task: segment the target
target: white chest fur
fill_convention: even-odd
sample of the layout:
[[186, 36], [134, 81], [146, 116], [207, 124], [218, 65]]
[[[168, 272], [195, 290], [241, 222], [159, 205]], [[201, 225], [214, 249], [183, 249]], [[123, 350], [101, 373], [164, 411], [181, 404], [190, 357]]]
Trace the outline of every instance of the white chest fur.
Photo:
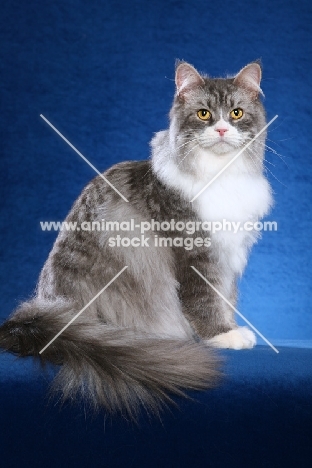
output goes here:
[[[257, 231], [245, 230], [244, 225], [247, 221], [255, 222], [268, 213], [272, 203], [270, 186], [262, 174], [250, 174], [246, 167], [242, 157], [238, 157], [236, 161], [232, 164], [205, 189], [192, 204], [201, 221], [222, 221], [241, 223], [236, 233], [233, 229], [220, 230], [211, 234], [212, 246], [218, 255], [221, 262], [236, 274], [242, 273], [247, 261], [248, 250], [258, 237]], [[169, 185], [181, 191], [186, 198], [190, 200], [197, 195], [202, 188], [223, 168], [219, 158], [207, 158], [206, 154], [197, 158], [198, 173], [196, 177], [183, 173], [174, 161], [168, 161], [160, 167], [155, 167], [160, 177]]]
[[221, 261], [236, 274], [242, 274], [247, 262], [248, 251], [259, 235], [258, 231], [250, 230], [251, 224], [245, 225], [247, 221], [255, 222], [264, 216], [267, 212], [271, 204], [271, 197], [269, 185], [264, 176], [250, 176], [247, 174], [233, 174], [229, 173], [223, 174], [210, 185], [194, 202], [194, 207], [199, 216], [202, 220], [214, 222], [219, 221], [219, 227], [222, 222], [222, 228], [211, 234], [212, 241], [212, 245], [216, 250]]

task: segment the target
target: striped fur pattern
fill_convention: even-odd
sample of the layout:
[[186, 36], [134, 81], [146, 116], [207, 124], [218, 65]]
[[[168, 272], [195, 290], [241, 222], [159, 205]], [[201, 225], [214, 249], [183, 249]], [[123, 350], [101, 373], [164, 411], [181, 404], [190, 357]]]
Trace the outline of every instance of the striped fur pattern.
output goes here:
[[[135, 418], [141, 406], [155, 413], [175, 394], [182, 395], [187, 389], [200, 390], [214, 386], [218, 380], [217, 361], [211, 347], [231, 347], [237, 349], [254, 346], [253, 332], [237, 328], [231, 308], [190, 267], [195, 267], [234, 304], [236, 300], [236, 279], [243, 271], [250, 247], [256, 240], [256, 234], [241, 235], [236, 239], [223, 233], [213, 236], [200, 228], [192, 234], [175, 230], [147, 231], [148, 246], [112, 247], [110, 239], [118, 234], [120, 239], [141, 237], [138, 227], [134, 231], [110, 232], [106, 230], [60, 232], [42, 270], [34, 297], [21, 305], [0, 328], [0, 347], [22, 357], [32, 355], [43, 362], [47, 361], [61, 366], [53, 386], [63, 399], [83, 398], [96, 409], [103, 408], [110, 412], [121, 411]], [[85, 187], [65, 220], [78, 223], [100, 221], [134, 222], [136, 226], [147, 221], [198, 222], [226, 216], [230, 219], [259, 219], [269, 210], [271, 203], [270, 189], [263, 175], [263, 137], [255, 141], [249, 152], [244, 153], [228, 172], [194, 203], [189, 200], [265, 124], [264, 110], [259, 98], [261, 69], [258, 63], [248, 65], [234, 78], [212, 79], [199, 74], [190, 64], [178, 63], [176, 71], [176, 92], [170, 115], [170, 129], [157, 133], [152, 142], [152, 160], [124, 162], [111, 167], [104, 175], [127, 199], [128, 204], [98, 176]], [[38, 353], [124, 266], [128, 267], [43, 353]], [[161, 248], [156, 246], [156, 236], [168, 239], [210, 238], [211, 245], [195, 245], [190, 249], [168, 243]], [[230, 109], [244, 107], [244, 118], [239, 122], [230, 121]], [[197, 110], [208, 108], [212, 118], [206, 123], [197, 117]], [[219, 126], [226, 126], [226, 135], [220, 136]]]

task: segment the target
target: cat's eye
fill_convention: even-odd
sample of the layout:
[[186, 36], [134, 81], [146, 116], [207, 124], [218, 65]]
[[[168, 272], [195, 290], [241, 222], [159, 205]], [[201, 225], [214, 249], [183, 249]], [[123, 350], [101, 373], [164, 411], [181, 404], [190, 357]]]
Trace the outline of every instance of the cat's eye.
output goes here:
[[240, 119], [243, 115], [244, 112], [243, 111], [241, 108], [235, 108], [237, 109], [233, 109], [230, 113], [231, 119], [232, 117], [235, 121], [236, 120]]
[[197, 116], [202, 120], [208, 121], [211, 117], [211, 113], [206, 109], [201, 109], [197, 112]]

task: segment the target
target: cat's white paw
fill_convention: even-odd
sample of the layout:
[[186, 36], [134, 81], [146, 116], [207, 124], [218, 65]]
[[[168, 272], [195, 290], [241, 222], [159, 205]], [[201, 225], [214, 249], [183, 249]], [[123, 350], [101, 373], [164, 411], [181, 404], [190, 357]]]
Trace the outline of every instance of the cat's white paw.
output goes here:
[[256, 343], [256, 336], [251, 330], [246, 327], [240, 327], [231, 331], [217, 335], [211, 339], [207, 340], [206, 343], [211, 346], [219, 348], [228, 348], [237, 350], [242, 349], [246, 349], [254, 347]]

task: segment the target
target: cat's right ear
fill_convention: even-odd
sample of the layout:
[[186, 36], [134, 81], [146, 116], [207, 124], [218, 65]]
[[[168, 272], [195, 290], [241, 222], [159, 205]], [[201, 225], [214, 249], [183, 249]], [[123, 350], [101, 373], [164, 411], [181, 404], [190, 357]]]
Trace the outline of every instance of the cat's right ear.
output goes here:
[[175, 79], [177, 94], [178, 98], [185, 98], [193, 89], [203, 85], [204, 84], [204, 80], [194, 67], [186, 62], [179, 62], [176, 67]]

